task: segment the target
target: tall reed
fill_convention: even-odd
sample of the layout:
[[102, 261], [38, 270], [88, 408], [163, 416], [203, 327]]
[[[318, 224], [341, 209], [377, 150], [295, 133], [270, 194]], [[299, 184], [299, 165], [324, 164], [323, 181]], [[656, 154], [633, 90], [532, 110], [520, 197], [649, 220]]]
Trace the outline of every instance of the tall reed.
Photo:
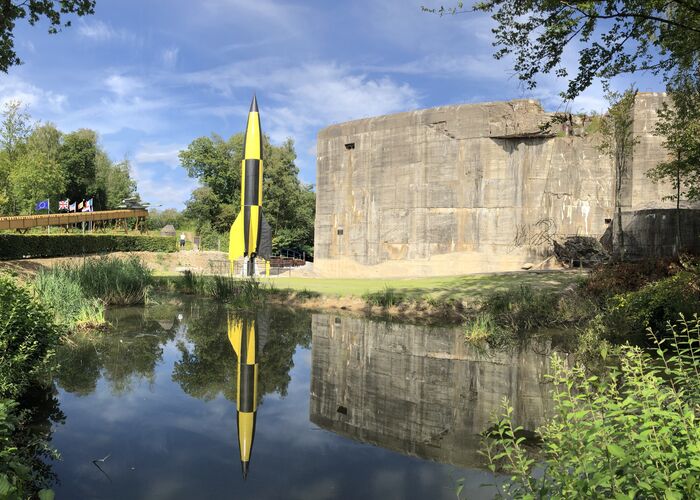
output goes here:
[[33, 284], [35, 293], [40, 302], [49, 307], [52, 312], [57, 323], [71, 327], [94, 327], [105, 323], [104, 311], [105, 306], [102, 300], [93, 297], [89, 297], [79, 283], [72, 278], [68, 273], [52, 270], [38, 272]]
[[60, 265], [53, 268], [50, 272], [57, 275], [63, 275], [80, 286], [86, 296], [102, 300], [105, 304], [114, 305], [128, 305], [144, 303], [148, 292], [153, 282], [151, 272], [145, 264], [137, 257], [132, 256], [123, 259], [111, 257], [104, 257], [93, 259], [85, 259], [80, 265], [70, 264]]

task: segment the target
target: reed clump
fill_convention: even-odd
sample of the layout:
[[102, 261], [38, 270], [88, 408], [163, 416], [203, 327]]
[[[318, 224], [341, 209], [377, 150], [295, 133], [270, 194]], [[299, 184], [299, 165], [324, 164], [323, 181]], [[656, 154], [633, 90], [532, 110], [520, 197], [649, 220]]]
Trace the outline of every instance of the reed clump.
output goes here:
[[51, 309], [57, 322], [73, 329], [96, 328], [105, 324], [105, 306], [110, 305], [131, 305], [144, 303], [152, 284], [151, 272], [136, 256], [123, 259], [109, 257], [87, 259], [79, 264], [63, 264], [41, 271], [36, 275], [33, 285], [36, 297]]
[[383, 290], [375, 292], [365, 293], [362, 297], [369, 306], [376, 306], [385, 308], [397, 306], [408, 301], [407, 295], [390, 287], [386, 286]]
[[165, 284], [165, 288], [178, 292], [203, 296], [244, 308], [256, 306], [263, 302], [270, 289], [255, 278], [245, 278], [229, 275], [223, 275], [206, 276], [193, 273], [189, 270], [184, 272], [182, 277], [172, 280], [168, 280]]
[[43, 271], [37, 275], [33, 284], [36, 297], [53, 312], [55, 321], [59, 324], [78, 329], [85, 328], [95, 328], [105, 323], [105, 305], [103, 301], [97, 298], [89, 297], [79, 283], [73, 279], [68, 274], [59, 272]]
[[78, 283], [89, 297], [97, 298], [109, 305], [131, 305], [145, 303], [148, 292], [153, 283], [152, 275], [150, 269], [136, 256], [124, 258], [104, 257], [93, 259], [86, 259], [79, 265], [62, 265], [54, 268], [56, 273], [65, 274]]

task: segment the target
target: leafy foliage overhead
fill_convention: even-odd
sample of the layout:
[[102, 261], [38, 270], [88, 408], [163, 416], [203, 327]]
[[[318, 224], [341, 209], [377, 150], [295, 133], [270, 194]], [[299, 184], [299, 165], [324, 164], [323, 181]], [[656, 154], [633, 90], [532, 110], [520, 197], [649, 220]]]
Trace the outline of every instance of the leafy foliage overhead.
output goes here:
[[[696, 0], [661, 1], [657, 0], [615, 0], [562, 2], [557, 0], [488, 0], [474, 3], [473, 10], [489, 13], [496, 24], [492, 31], [494, 35], [495, 57], [501, 59], [511, 55], [514, 59], [514, 71], [529, 89], [536, 87], [536, 76], [545, 73], [553, 73], [558, 77], [570, 79], [563, 97], [568, 100], [573, 99], [589, 86], [596, 77], [608, 79], [621, 74], [648, 71], [659, 74], [670, 81], [679, 73], [698, 73], [700, 65], [700, 3]], [[562, 60], [567, 47], [576, 48], [578, 55], [576, 74], [571, 74]], [[467, 12], [465, 2], [459, 1], [455, 6], [436, 9], [424, 9], [442, 14]]]
[[0, 71], [6, 73], [11, 66], [23, 63], [15, 52], [13, 31], [18, 19], [26, 19], [33, 26], [42, 19], [46, 19], [49, 24], [48, 32], [52, 34], [58, 33], [62, 27], [68, 27], [72, 24], [70, 20], [65, 20], [66, 15], [71, 14], [82, 16], [94, 13], [96, 0], [0, 0]]

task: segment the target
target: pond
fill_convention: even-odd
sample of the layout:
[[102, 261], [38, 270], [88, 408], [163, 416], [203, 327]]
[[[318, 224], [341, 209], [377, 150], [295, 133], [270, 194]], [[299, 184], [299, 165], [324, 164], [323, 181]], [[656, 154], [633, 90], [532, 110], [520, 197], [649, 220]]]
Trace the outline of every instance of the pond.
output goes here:
[[56, 359], [61, 364], [54, 377], [62, 419], [54, 424], [52, 443], [62, 458], [52, 463], [57, 498], [302, 498], [455, 498], [456, 482], [463, 477], [467, 498], [492, 498], [494, 481], [479, 454], [480, 436], [505, 396], [513, 403], [516, 421], [529, 430], [540, 424], [550, 405], [545, 377], [552, 348], [546, 343], [502, 351], [478, 349], [465, 343], [462, 329], [395, 324], [348, 316], [269, 308], [251, 315], [237, 315], [212, 302], [189, 298], [170, 298], [158, 306], [112, 310], [108, 319], [115, 326], [112, 332], [62, 348]]

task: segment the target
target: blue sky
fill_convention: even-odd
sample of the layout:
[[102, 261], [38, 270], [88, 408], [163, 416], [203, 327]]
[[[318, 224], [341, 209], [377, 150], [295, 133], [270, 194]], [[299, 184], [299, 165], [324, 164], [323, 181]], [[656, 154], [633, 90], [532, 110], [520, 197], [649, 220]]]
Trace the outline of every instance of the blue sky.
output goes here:
[[[534, 91], [525, 91], [514, 78], [508, 61], [493, 60], [489, 17], [475, 14], [440, 17], [421, 12], [420, 6], [440, 4], [426, 0], [354, 0], [350, 2], [252, 0], [97, 0], [96, 15], [74, 20], [72, 27], [55, 36], [46, 34], [46, 23], [31, 27], [20, 21], [15, 32], [17, 52], [26, 63], [0, 75], [0, 103], [20, 98], [36, 120], [55, 122], [64, 132], [83, 127], [98, 130], [103, 145], [114, 160], [129, 159], [142, 197], [156, 206], [182, 208], [196, 184], [178, 164], [177, 153], [197, 137], [215, 132], [225, 137], [243, 130], [252, 93], [257, 91], [263, 130], [278, 144], [289, 136], [295, 140], [302, 181], [315, 183], [315, 137], [318, 130], [330, 124], [358, 118], [447, 104], [527, 98], [540, 99], [549, 111], [562, 106], [557, 94], [566, 83], [546, 75]], [[572, 106], [572, 110], [605, 110], [602, 89], [596, 84]], [[655, 91], [662, 88], [650, 78], [636, 80], [641, 91]], [[575, 69], [575, 46], [565, 59]]]

